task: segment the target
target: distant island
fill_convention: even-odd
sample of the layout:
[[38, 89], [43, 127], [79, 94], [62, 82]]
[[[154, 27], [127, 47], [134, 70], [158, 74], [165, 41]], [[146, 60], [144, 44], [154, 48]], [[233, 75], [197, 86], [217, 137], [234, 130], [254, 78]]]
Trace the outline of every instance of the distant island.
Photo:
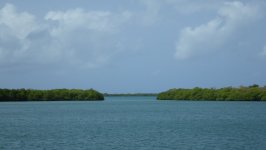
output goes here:
[[158, 100], [204, 100], [225, 101], [266, 101], [266, 86], [262, 87], [259, 87], [259, 86], [255, 84], [247, 87], [242, 86], [236, 88], [232, 87], [228, 87], [216, 89], [214, 88], [202, 88], [196, 87], [192, 89], [181, 89], [183, 88], [175, 89], [171, 89], [167, 91], [158, 94], [157, 99]]
[[80, 100], [89, 101], [104, 100], [104, 98], [103, 94], [93, 89], [86, 90], [76, 89], [57, 89], [45, 90], [25, 89], [0, 89], [0, 102], [3, 101], [68, 101], [77, 100], [82, 101]]
[[122, 93], [116, 94], [104, 93], [104, 96], [156, 96], [159, 94], [155, 93]]

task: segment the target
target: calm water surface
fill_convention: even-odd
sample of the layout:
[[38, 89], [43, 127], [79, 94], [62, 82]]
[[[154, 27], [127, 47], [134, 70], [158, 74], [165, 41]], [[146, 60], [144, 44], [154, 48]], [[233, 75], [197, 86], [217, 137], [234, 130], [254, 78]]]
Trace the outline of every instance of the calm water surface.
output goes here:
[[82, 149], [104, 149], [108, 150], [112, 149], [119, 150], [131, 149], [156, 150], [196, 149], [209, 150], [261, 150], [266, 149], [266, 103], [262, 102], [227, 102], [195, 101], [156, 101], [154, 97], [107, 97], [105, 101], [99, 102], [10, 102], [0, 103], [0, 149], [20, 149], [24, 150], [53, 149], [65, 150]]

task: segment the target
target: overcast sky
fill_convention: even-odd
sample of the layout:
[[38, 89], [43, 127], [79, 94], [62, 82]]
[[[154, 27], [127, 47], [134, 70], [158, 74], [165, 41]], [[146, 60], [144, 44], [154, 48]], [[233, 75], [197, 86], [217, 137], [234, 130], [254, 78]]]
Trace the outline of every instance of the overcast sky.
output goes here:
[[93, 88], [102, 92], [115, 93], [140, 92], [157, 92], [173, 88], [212, 87], [236, 86], [253, 84], [266, 85], [266, 1], [262, 0], [229, 1], [223, 0], [116, 0], [47, 0], [43, 1], [29, 0], [0, 0], [0, 88], [33, 88], [42, 89], [65, 88]]

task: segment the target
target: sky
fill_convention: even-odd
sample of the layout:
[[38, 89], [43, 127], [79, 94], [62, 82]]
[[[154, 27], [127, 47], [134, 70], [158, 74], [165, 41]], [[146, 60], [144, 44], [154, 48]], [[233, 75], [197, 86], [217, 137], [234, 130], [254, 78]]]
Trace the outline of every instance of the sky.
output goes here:
[[101, 92], [114, 93], [127, 93], [146, 92], [153, 93], [162, 91], [172, 88], [191, 88], [195, 87], [218, 88], [228, 86], [247, 86], [253, 84], [266, 85], [266, 0], [243, 0], [239, 1], [221, 0], [140, 0], [49, 0], [43, 1], [29, 0], [0, 0], [0, 88], [27, 88], [40, 89], [73, 88], [86, 89], [93, 88]]

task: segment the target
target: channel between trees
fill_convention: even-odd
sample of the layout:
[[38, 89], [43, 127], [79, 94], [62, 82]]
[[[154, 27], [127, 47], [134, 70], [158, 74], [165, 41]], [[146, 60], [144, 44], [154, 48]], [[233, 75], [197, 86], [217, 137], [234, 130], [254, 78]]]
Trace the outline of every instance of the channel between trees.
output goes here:
[[108, 93], [103, 94], [93, 89], [84, 90], [78, 89], [55, 89], [47, 90], [25, 89], [0, 89], [0, 102], [3, 101], [76, 101], [74, 100], [81, 101], [99, 101], [104, 100], [104, 96], [156, 96], [157, 100], [203, 100], [226, 101], [266, 101], [266, 86], [260, 87], [255, 84], [254, 85], [246, 87], [243, 86], [235, 88], [236, 87], [228, 87], [216, 89], [217, 88], [201, 88], [197, 87], [192, 89], [186, 89], [182, 88], [176, 89], [172, 89], [162, 92], [158, 94], [152, 93], [147, 93], [125, 94], [106, 94]]

